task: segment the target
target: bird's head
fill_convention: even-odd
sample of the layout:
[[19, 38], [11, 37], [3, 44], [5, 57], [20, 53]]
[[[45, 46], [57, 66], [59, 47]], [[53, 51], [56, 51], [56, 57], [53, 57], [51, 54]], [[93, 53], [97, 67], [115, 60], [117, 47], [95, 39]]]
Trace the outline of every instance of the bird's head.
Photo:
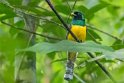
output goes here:
[[76, 11], [72, 13], [71, 12], [71, 16], [73, 16], [72, 24], [74, 25], [78, 25], [85, 26], [85, 20], [84, 16], [81, 12], [77, 11]]

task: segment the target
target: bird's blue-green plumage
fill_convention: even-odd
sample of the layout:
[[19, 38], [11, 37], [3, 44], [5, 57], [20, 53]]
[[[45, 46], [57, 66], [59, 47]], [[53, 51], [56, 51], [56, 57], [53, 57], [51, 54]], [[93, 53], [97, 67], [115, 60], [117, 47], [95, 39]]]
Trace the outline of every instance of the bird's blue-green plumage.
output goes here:
[[85, 20], [81, 19], [83, 20], [77, 20], [73, 19], [71, 24], [74, 25], [86, 26], [85, 25]]
[[74, 12], [74, 16], [72, 21], [72, 25], [76, 25], [85, 26], [85, 19], [82, 13], [80, 12]]

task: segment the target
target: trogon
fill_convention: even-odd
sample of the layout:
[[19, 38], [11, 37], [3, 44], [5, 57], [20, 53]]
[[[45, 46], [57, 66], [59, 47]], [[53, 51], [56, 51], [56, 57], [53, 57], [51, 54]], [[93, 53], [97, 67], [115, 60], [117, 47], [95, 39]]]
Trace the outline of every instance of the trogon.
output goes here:
[[[76, 11], [70, 15], [74, 16], [73, 17], [71, 24], [71, 27], [70, 28], [73, 33], [77, 38], [80, 42], [84, 42], [86, 38], [86, 30], [85, 19], [84, 15], [80, 12], [78, 11]], [[73, 78], [74, 63], [78, 54], [77, 52], [68, 52], [67, 54], [67, 58], [66, 71], [64, 77], [65, 80], [72, 80]], [[67, 37], [66, 35], [67, 40], [75, 41], [75, 40], [70, 33], [67, 33]]]

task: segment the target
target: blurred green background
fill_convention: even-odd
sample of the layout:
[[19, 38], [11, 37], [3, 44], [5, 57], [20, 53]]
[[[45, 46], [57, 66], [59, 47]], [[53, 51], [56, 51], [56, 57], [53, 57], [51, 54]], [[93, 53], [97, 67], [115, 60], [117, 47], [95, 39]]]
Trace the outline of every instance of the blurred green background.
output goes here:
[[[15, 76], [15, 57], [18, 51], [18, 49], [23, 49], [21, 48], [25, 46], [25, 40], [22, 35], [19, 34], [25, 32], [25, 31], [14, 28], [19, 28], [24, 29], [25, 25], [25, 21], [21, 15], [24, 13], [32, 16], [36, 18], [36, 28], [37, 28], [36, 32], [40, 34], [46, 35], [47, 37], [36, 35], [35, 42], [36, 44], [39, 43], [45, 42], [54, 43], [61, 41], [49, 38], [48, 37], [58, 38], [64, 40], [65, 40], [66, 35], [67, 31], [60, 26], [60, 21], [49, 7], [45, 0], [29, 0], [30, 2], [26, 6], [21, 3], [26, 3], [25, 0], [0, 0], [0, 54], [0, 83], [14, 83]], [[90, 26], [94, 26], [95, 29], [88, 27], [87, 41], [93, 41], [98, 43], [102, 45], [105, 45], [111, 47], [116, 51], [117, 51], [116, 56], [104, 57], [100, 58], [99, 60], [106, 68], [112, 75], [117, 82], [118, 83], [124, 83], [124, 63], [123, 65], [124, 59], [124, 41], [123, 43], [124, 37], [124, 0], [70, 0], [51, 0], [51, 1], [55, 8], [64, 20], [66, 23], [70, 24], [72, 19], [70, 16], [69, 18], [69, 16], [71, 12], [76, 10], [80, 11], [84, 14], [86, 19], [86, 23]], [[87, 60], [91, 60], [87, 55], [86, 53], [79, 53], [79, 54], [75, 63], [75, 69], [74, 71], [75, 75], [73, 80], [68, 82], [63, 79], [63, 76], [65, 72], [66, 53], [67, 52], [54, 52], [46, 54], [42, 53], [36, 52], [36, 78], [37, 82], [35, 83], [80, 83], [83, 81], [86, 83], [112, 83], [112, 82], [108, 76], [93, 62], [95, 61], [86, 62]], [[98, 57], [103, 55], [100, 53], [94, 53]], [[79, 67], [78, 66], [80, 65], [83, 64], [83, 66]], [[43, 47], [40, 47], [36, 49], [39, 49]], [[21, 74], [25, 77], [25, 74]], [[11, 25], [7, 25], [6, 23], [10, 24]], [[74, 5], [75, 1], [76, 3], [74, 7]], [[115, 37], [113, 37], [109, 36], [111, 35]], [[20, 83], [24, 83], [22, 82], [17, 82]], [[110, 35], [107, 34], [108, 32]]]

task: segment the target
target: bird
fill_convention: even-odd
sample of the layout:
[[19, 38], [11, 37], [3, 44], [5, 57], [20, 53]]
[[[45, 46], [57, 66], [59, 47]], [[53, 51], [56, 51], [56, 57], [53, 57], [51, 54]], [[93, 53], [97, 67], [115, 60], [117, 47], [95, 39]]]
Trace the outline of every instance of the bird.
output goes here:
[[[75, 11], [72, 13], [71, 14], [73, 17], [71, 24], [70, 29], [80, 42], [81, 43], [83, 43], [85, 41], [86, 37], [86, 32], [87, 28], [86, 30], [85, 18], [83, 14], [79, 11]], [[66, 71], [64, 75], [64, 79], [68, 81], [73, 79], [73, 73], [74, 67], [74, 63], [78, 54], [78, 52], [67, 52], [67, 60], [66, 67]], [[69, 33], [67, 33], [66, 38], [67, 40], [74, 41], [76, 42], [72, 35]]]

